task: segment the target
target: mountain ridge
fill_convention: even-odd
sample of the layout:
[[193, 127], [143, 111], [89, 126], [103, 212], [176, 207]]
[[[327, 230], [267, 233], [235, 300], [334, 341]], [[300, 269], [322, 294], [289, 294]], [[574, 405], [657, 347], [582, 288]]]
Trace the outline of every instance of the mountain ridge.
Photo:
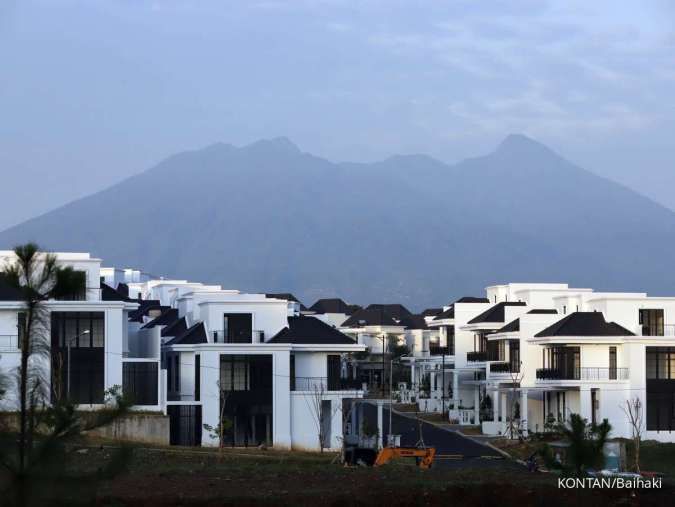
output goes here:
[[[569, 162], [548, 147], [522, 135], [509, 136], [489, 154], [449, 165], [426, 155], [395, 155], [374, 163], [332, 162], [305, 152], [283, 136], [236, 147], [222, 142], [172, 155], [147, 170], [100, 191], [0, 232], [0, 247], [6, 248], [31, 239], [52, 250], [87, 250], [103, 258], [106, 264], [137, 267], [152, 272], [259, 292], [293, 292], [309, 304], [320, 297], [340, 296], [353, 303], [398, 302], [417, 308], [447, 303], [454, 297], [480, 293], [486, 285], [516, 280], [561, 281], [602, 289], [668, 292], [674, 281], [668, 273], [667, 247], [675, 242], [675, 212], [646, 197]], [[642, 246], [652, 244], [663, 246], [656, 252]]]

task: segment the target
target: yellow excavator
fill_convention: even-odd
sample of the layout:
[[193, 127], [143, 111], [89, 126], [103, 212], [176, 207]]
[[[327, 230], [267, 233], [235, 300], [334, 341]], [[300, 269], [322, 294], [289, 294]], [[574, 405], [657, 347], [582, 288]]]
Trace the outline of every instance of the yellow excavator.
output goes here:
[[373, 466], [381, 466], [396, 458], [405, 457], [415, 457], [417, 465], [420, 469], [430, 469], [433, 463], [436, 452], [435, 447], [425, 447], [422, 431], [422, 421], [416, 413], [419, 439], [415, 447], [399, 447], [392, 445], [382, 448], [377, 455]]

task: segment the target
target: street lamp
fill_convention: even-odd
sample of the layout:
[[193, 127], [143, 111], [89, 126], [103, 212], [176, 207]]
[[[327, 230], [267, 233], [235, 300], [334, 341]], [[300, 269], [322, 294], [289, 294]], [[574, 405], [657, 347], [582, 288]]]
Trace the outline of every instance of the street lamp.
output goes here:
[[90, 333], [90, 330], [86, 330], [81, 333], [71, 338], [66, 340], [67, 344], [67, 398], [70, 399], [70, 385], [71, 373], [70, 375], [71, 369], [71, 342], [81, 337]]

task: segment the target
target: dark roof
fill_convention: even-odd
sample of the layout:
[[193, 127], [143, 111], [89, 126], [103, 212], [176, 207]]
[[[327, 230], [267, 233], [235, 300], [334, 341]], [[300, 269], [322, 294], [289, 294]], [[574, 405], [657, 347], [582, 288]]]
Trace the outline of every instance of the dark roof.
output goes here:
[[553, 309], [533, 309], [526, 313], [531, 314], [558, 314], [557, 310]]
[[427, 329], [427, 325], [423, 314], [416, 314], [412, 315], [403, 317], [399, 323], [399, 325], [403, 325], [407, 329]]
[[165, 345], [190, 344], [208, 343], [207, 336], [204, 326], [202, 322], [198, 322], [190, 328], [185, 330], [183, 333], [168, 341]]
[[179, 336], [187, 330], [187, 323], [185, 317], [182, 317], [166, 327], [161, 331], [161, 337], [170, 336], [176, 337]]
[[129, 315], [129, 320], [133, 322], [142, 322], [142, 317], [146, 315], [150, 310], [157, 309], [168, 309], [168, 307], [162, 307], [162, 306], [159, 300], [132, 300], [135, 302], [139, 303], [139, 308], [130, 312]]
[[453, 319], [454, 319], [454, 304], [453, 304], [446, 310], [442, 312], [435, 316], [434, 320]]
[[424, 310], [423, 310], [421, 314], [423, 316], [434, 316], [438, 315], [443, 312], [443, 308], [428, 308]]
[[456, 301], [456, 303], [488, 303], [490, 302], [488, 298], [481, 297], [465, 296]]
[[361, 308], [359, 305], [349, 305], [339, 298], [324, 298], [316, 301], [309, 309], [319, 314], [332, 313], [342, 313], [348, 315], [350, 315]]
[[520, 319], [515, 319], [498, 330], [495, 332], [498, 333], [516, 332], [520, 331]]
[[265, 295], [267, 298], [282, 299], [288, 301], [296, 302], [300, 304], [301, 311], [306, 311], [307, 309], [301, 301], [296, 298], [293, 294], [289, 293], [269, 293]]
[[288, 318], [288, 326], [283, 329], [267, 342], [270, 343], [316, 344], [355, 344], [354, 340], [329, 325], [318, 319], [313, 317], [302, 316], [296, 317], [292, 316]]
[[340, 327], [360, 327], [364, 325], [381, 326], [397, 326], [399, 325], [396, 319], [387, 312], [381, 309], [371, 309], [370, 307], [365, 309], [361, 309], [352, 314]]
[[497, 322], [504, 322], [505, 318], [505, 307], [510, 306], [525, 306], [526, 302], [500, 302], [485, 311], [469, 321], [468, 324], [488, 323]]
[[136, 300], [128, 298], [128, 290], [126, 295], [110, 286], [102, 282], [100, 283], [101, 289], [101, 299], [104, 301], [116, 301], [135, 302], [139, 302]]
[[117, 286], [116, 290], [120, 293], [126, 297], [130, 296], [129, 295], [129, 288], [127, 284], [125, 283], [120, 282]]
[[19, 289], [6, 280], [4, 276], [0, 273], [0, 301], [24, 301], [24, 296], [20, 289]]
[[405, 316], [413, 315], [406, 307], [400, 304], [372, 304], [368, 306], [367, 305], [366, 310], [376, 310], [383, 311], [387, 313], [392, 317], [397, 320], [401, 320]]
[[535, 337], [574, 336], [633, 336], [633, 333], [621, 326], [613, 322], [607, 322], [601, 312], [574, 312], [536, 334]]
[[162, 325], [167, 326], [173, 323], [178, 320], [178, 309], [170, 308], [157, 317], [141, 327], [144, 329], [151, 328], [158, 325]]

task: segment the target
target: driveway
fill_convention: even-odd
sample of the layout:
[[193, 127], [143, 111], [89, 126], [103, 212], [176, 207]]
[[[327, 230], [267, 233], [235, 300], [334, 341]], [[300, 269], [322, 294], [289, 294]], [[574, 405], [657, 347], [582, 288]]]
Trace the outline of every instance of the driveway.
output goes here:
[[[420, 430], [425, 446], [436, 448], [436, 456], [434, 467], [464, 467], [468, 466], [503, 467], [522, 469], [519, 465], [510, 460], [504, 458], [500, 453], [488, 446], [464, 436], [454, 431], [445, 429], [424, 421], [420, 425], [413, 414], [407, 415], [401, 415], [393, 411], [392, 416], [393, 433], [401, 436], [401, 447], [414, 447], [420, 441]], [[377, 425], [377, 406], [366, 402], [364, 409], [364, 415], [373, 425]], [[383, 424], [385, 437], [389, 432], [389, 408], [385, 406], [383, 410]]]

